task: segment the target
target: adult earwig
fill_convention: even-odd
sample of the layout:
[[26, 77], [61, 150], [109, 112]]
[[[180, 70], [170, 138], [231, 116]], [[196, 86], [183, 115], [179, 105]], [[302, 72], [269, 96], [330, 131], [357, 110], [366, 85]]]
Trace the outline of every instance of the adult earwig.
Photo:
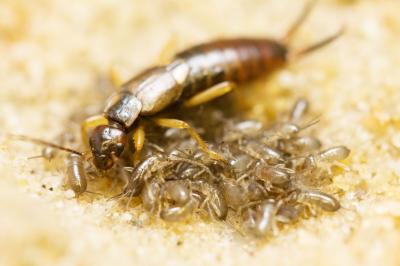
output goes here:
[[[120, 157], [128, 141], [129, 132], [138, 131], [133, 137], [137, 154], [142, 149], [145, 132], [140, 118], [151, 117], [154, 123], [163, 127], [186, 129], [197, 142], [200, 148], [212, 158], [218, 160], [225, 160], [222, 156], [209, 149], [206, 144], [194, 129], [184, 121], [153, 117], [178, 101], [183, 101], [185, 107], [191, 107], [201, 104], [228, 93], [238, 84], [272, 72], [281, 68], [293, 58], [297, 58], [316, 50], [330, 43], [342, 34], [342, 30], [318, 42], [298, 51], [290, 52], [288, 43], [310, 12], [314, 2], [313, 0], [304, 9], [301, 15], [293, 25], [281, 42], [270, 39], [242, 38], [218, 40], [198, 45], [178, 53], [168, 65], [158, 66], [147, 69], [122, 85], [120, 90], [110, 97], [104, 110], [104, 117], [92, 118], [82, 124], [82, 130], [84, 142], [88, 139], [95, 166], [99, 169], [107, 169], [112, 167], [116, 158]], [[87, 139], [87, 132], [89, 128], [94, 128], [91, 132]]]

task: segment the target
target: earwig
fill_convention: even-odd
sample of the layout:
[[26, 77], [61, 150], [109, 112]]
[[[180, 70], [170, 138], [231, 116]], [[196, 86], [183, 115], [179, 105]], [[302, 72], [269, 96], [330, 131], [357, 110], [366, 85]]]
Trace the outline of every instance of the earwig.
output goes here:
[[226, 128], [225, 128], [223, 137], [222, 137], [224, 142], [230, 142], [239, 141], [244, 138], [257, 136], [260, 132], [262, 130], [263, 126], [259, 121], [251, 120], [248, 120], [237, 123], [233, 123], [231, 120], [230, 122]]
[[[221, 112], [215, 116], [218, 123], [225, 123], [223, 130], [217, 132], [217, 141], [207, 145], [196, 130], [184, 121], [157, 117], [175, 103], [187, 108], [196, 106], [228, 93], [239, 84], [280, 69], [290, 62], [322, 47], [340, 36], [342, 31], [297, 51], [289, 50], [289, 42], [310, 11], [313, 4], [309, 4], [281, 41], [269, 39], [243, 38], [219, 40], [195, 46], [176, 54], [168, 64], [147, 69], [130, 79], [106, 101], [103, 116], [92, 118], [82, 124], [83, 143], [90, 149], [92, 162], [95, 168], [124, 178], [125, 184], [121, 193], [114, 197], [129, 197], [128, 205], [133, 197], [139, 197], [144, 209], [166, 221], [172, 222], [184, 220], [194, 213], [201, 212], [216, 220], [227, 220], [229, 211], [235, 212], [242, 220], [245, 227], [251, 234], [261, 237], [275, 231], [277, 223], [293, 223], [299, 218], [314, 210], [313, 205], [330, 212], [340, 209], [340, 203], [332, 196], [305, 185], [302, 179], [312, 181], [323, 171], [319, 164], [329, 164], [347, 157], [350, 152], [346, 147], [340, 146], [321, 151], [321, 142], [316, 138], [299, 136], [301, 131], [315, 124], [318, 120], [302, 125], [301, 121], [308, 111], [308, 102], [302, 99], [298, 100], [286, 120], [274, 124], [267, 129], [258, 121], [248, 120], [239, 122], [232, 119], [227, 123]], [[87, 179], [84, 164], [88, 158], [86, 152], [81, 152], [34, 138], [20, 136], [16, 138], [44, 145], [50, 150], [43, 150], [43, 157], [49, 158], [53, 156], [50, 148], [69, 152], [67, 171], [68, 183], [77, 196], [87, 191]], [[157, 137], [167, 138], [167, 144], [159, 146], [151, 142], [145, 142], [145, 128], [151, 121], [160, 127], [173, 128]], [[181, 129], [187, 129], [186, 134], [179, 133]], [[221, 141], [218, 153], [214, 150]], [[193, 148], [193, 140], [197, 141], [197, 146]], [[143, 149], [147, 155], [139, 154]], [[301, 159], [299, 164], [294, 163], [297, 159]], [[213, 126], [203, 126], [203, 130]]]
[[71, 189], [75, 192], [76, 196], [78, 196], [85, 192], [86, 192], [87, 186], [87, 182], [86, 171], [84, 167], [83, 160], [82, 156], [75, 154], [70, 154], [67, 165], [67, 172], [68, 184]]
[[253, 120], [245, 120], [247, 121], [240, 122], [235, 124], [234, 127], [235, 130], [240, 131], [243, 135], [247, 136], [251, 135], [250, 136], [255, 132], [259, 132], [262, 128], [263, 126], [261, 122]]
[[295, 137], [288, 139], [281, 140], [279, 144], [280, 149], [292, 154], [302, 154], [319, 150], [321, 148], [322, 144], [317, 138], [310, 136], [298, 136], [300, 137]]
[[276, 226], [275, 222], [275, 218], [276, 214], [279, 209], [279, 204], [272, 200], [266, 200], [261, 203], [255, 206], [255, 208], [246, 208], [244, 215], [244, 226], [249, 232], [257, 237], [263, 237], [270, 233], [274, 232]]
[[307, 156], [305, 161], [304, 164], [304, 168], [306, 168], [315, 167], [318, 163], [319, 162], [333, 162], [343, 160], [347, 158], [350, 154], [350, 149], [344, 146], [337, 146], [322, 151], [314, 155]]
[[124, 188], [124, 190], [123, 194], [126, 195], [132, 196], [136, 196], [140, 194], [146, 180], [148, 180], [150, 177], [151, 172], [154, 171], [154, 168], [156, 164], [160, 162], [160, 161], [163, 157], [159, 154], [157, 154], [149, 157], [144, 160], [138, 165], [134, 168], [131, 174], [129, 175], [127, 184]]
[[168, 201], [179, 206], [181, 206], [188, 202], [190, 199], [190, 191], [186, 185], [181, 181], [169, 181], [164, 184], [163, 185], [161, 191], [161, 197], [163, 201]]
[[346, 159], [349, 155], [350, 154], [350, 150], [347, 147], [343, 146], [336, 146], [323, 151], [318, 154], [318, 156], [321, 160], [328, 161], [337, 161]]
[[182, 179], [190, 179], [199, 175], [205, 172], [204, 170], [200, 170], [196, 167], [189, 167], [179, 172], [179, 178]]
[[226, 202], [229, 207], [235, 210], [240, 210], [245, 206], [252, 202], [256, 202], [263, 199], [268, 193], [265, 187], [263, 182], [260, 180], [248, 180], [244, 182], [238, 182], [237, 180], [225, 179], [220, 184], [220, 189], [224, 197]]
[[[85, 154], [70, 148], [64, 147], [60, 145], [45, 141], [41, 139], [31, 137], [23, 135], [9, 134], [10, 137], [19, 140], [31, 142], [48, 147], [50, 151], [55, 150], [59, 150], [70, 153], [67, 163], [67, 182], [69, 186], [75, 193], [77, 197], [83, 193], [87, 192], [87, 181], [86, 170], [83, 162], [85, 158]], [[53, 152], [48, 155], [53, 154]], [[93, 192], [89, 192], [92, 193], [97, 193]]]
[[[298, 51], [291, 51], [288, 46], [289, 41], [310, 12], [312, 4], [309, 4], [281, 41], [271, 39], [243, 38], [217, 40], [192, 47], [176, 54], [169, 64], [150, 68], [135, 76], [130, 80], [122, 85], [120, 90], [110, 97], [104, 110], [104, 117], [96, 119], [90, 119], [81, 125], [84, 142], [88, 141], [93, 158], [94, 165], [99, 169], [109, 169], [115, 164], [115, 158], [119, 158], [127, 145], [129, 132], [138, 131], [134, 134], [136, 153], [141, 152], [144, 135], [144, 130], [140, 122], [148, 117], [156, 124], [163, 127], [186, 129], [191, 136], [196, 140], [200, 148], [212, 158], [218, 160], [225, 160], [222, 156], [209, 149], [205, 143], [192, 127], [182, 121], [173, 119], [153, 118], [168, 107], [177, 102], [183, 102], [184, 107], [192, 107], [211, 100], [231, 91], [236, 85], [270, 73], [283, 67], [292, 60], [303, 56], [322, 47], [335, 40], [342, 34], [342, 30], [318, 42]], [[88, 127], [95, 127], [88, 138], [86, 134]]]
[[304, 212], [304, 208], [306, 208], [301, 204], [293, 204], [289, 205], [288, 204], [281, 206], [278, 211], [275, 218], [277, 222], [278, 222], [286, 224], [294, 223], [300, 218], [302, 213]]
[[196, 200], [191, 197], [191, 191], [184, 182], [180, 181], [168, 181], [162, 185], [160, 194], [161, 198], [160, 199], [162, 207], [161, 208], [160, 217], [164, 220], [172, 222], [173, 221], [178, 221], [183, 219], [193, 212], [196, 207], [197, 207]]
[[269, 163], [275, 164], [283, 161], [284, 160], [283, 155], [280, 151], [261, 143], [253, 141], [250, 141], [244, 145], [239, 145], [238, 148], [240, 150], [246, 154], [256, 159], [268, 162]]
[[265, 181], [270, 183], [275, 186], [282, 187], [286, 187], [290, 181], [290, 173], [289, 169], [285, 169], [280, 167], [260, 166], [256, 168], [256, 174], [258, 178]]
[[265, 137], [265, 143], [270, 143], [275, 141], [286, 140], [296, 137], [301, 131], [309, 128], [314, 125], [318, 123], [319, 121], [320, 120], [316, 119], [309, 122], [302, 126], [296, 124], [291, 122], [279, 122], [274, 124], [264, 133]]
[[236, 172], [242, 172], [248, 169], [250, 164], [254, 163], [253, 162], [252, 158], [249, 155], [245, 154], [241, 154], [236, 156], [235, 157], [235, 158], [229, 161], [230, 165], [233, 167]]
[[179, 162], [184, 162], [198, 167], [206, 172], [212, 180], [218, 180], [218, 179], [207, 166], [200, 162], [198, 162], [194, 160], [180, 157], [181, 156], [176, 156], [172, 154], [171, 155], [167, 157], [172, 161]]
[[254, 202], [262, 200], [268, 194], [266, 190], [262, 181], [256, 180], [251, 180], [247, 182], [246, 183], [246, 191], [247, 197], [249, 202]]
[[337, 199], [330, 195], [320, 191], [316, 190], [305, 189], [301, 189], [301, 190], [296, 191], [291, 194], [290, 199], [302, 202], [309, 202], [314, 204], [322, 208], [323, 210], [331, 212], [337, 211], [340, 207], [340, 204]]
[[226, 218], [228, 211], [228, 206], [221, 190], [218, 186], [212, 184], [204, 180], [195, 180], [197, 181], [191, 182], [191, 186], [193, 191], [193, 197], [197, 198], [199, 203], [199, 207], [204, 209], [208, 214], [211, 217], [218, 220], [222, 220]]

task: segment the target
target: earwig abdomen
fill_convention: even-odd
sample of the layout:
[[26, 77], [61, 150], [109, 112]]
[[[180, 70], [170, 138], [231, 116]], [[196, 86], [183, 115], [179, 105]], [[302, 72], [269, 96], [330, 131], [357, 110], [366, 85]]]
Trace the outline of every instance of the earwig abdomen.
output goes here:
[[160, 213], [160, 217], [164, 220], [170, 222], [175, 222], [180, 221], [186, 218], [192, 213], [194, 212], [197, 207], [197, 201], [193, 199], [190, 199], [185, 205], [181, 206], [173, 206], [166, 208], [162, 209]]
[[86, 172], [84, 168], [82, 156], [75, 154], [70, 154], [70, 155], [67, 166], [67, 172], [68, 184], [73, 191], [75, 192], [76, 196], [78, 196], [86, 191], [87, 187], [87, 183]]
[[236, 39], [219, 40], [195, 46], [177, 54], [175, 58], [186, 62], [190, 69], [189, 75], [183, 85], [183, 93], [182, 98], [186, 98], [223, 81], [243, 82], [249, 80], [262, 74], [266, 74], [283, 66], [286, 61], [287, 53], [286, 47], [278, 42], [267, 39], [249, 39], [242, 38]]
[[275, 224], [275, 219], [276, 213], [279, 209], [276, 203], [272, 200], [265, 200], [258, 205], [257, 205], [255, 209], [248, 208], [245, 212], [244, 224], [247, 230], [255, 236], [258, 237], [263, 237], [274, 230]]
[[339, 160], [343, 160], [347, 158], [348, 157], [350, 153], [350, 149], [344, 146], [336, 146], [320, 152], [318, 155], [322, 160], [331, 161]]
[[326, 211], [333, 212], [338, 210], [341, 206], [338, 200], [332, 196], [318, 190], [301, 190], [293, 193], [292, 196], [293, 197], [299, 201], [303, 201], [313, 203], [321, 208]]
[[185, 182], [177, 181], [167, 181], [163, 186], [161, 192], [163, 199], [167, 201], [172, 202], [179, 206], [181, 206], [188, 202], [190, 199], [190, 192], [189, 190], [184, 183]]

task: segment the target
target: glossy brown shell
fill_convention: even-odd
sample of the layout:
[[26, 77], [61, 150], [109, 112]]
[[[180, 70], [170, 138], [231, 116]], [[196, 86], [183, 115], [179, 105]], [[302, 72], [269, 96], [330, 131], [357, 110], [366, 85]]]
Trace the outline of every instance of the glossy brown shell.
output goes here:
[[196, 93], [223, 81], [232, 81], [237, 83], [244, 82], [263, 74], [266, 74], [281, 67], [286, 62], [287, 50], [285, 46], [275, 41], [267, 39], [252, 39], [241, 38], [237, 39], [228, 39], [218, 40], [194, 46], [179, 53], [174, 58], [183, 60], [189, 65], [190, 71], [189, 76], [184, 84], [183, 94], [183, 98], [189, 97]]

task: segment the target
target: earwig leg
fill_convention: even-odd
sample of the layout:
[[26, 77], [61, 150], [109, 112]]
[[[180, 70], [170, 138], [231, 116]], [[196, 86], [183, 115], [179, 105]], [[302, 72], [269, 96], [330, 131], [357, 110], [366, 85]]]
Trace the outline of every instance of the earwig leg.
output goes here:
[[125, 81], [121, 72], [122, 72], [121, 68], [114, 64], [114, 65], [111, 66], [109, 70], [109, 77], [114, 89], [118, 90], [124, 82]]
[[294, 35], [307, 18], [312, 10], [316, 3], [316, 0], [310, 0], [305, 6], [302, 11], [301, 13], [296, 20], [291, 26], [289, 30], [287, 31], [286, 35], [283, 39], [282, 41], [287, 44], [293, 37]]
[[186, 101], [184, 102], [183, 106], [186, 107], [194, 107], [224, 95], [232, 91], [236, 86], [236, 84], [232, 82], [225, 81], [215, 85], [211, 87], [206, 90], [199, 93], [195, 95]]
[[333, 166], [336, 166], [342, 169], [347, 172], [349, 172], [351, 170], [345, 163], [339, 162], [335, 162], [334, 161]]
[[100, 115], [96, 115], [98, 116], [92, 116], [88, 118], [83, 122], [81, 124], [81, 134], [82, 140], [87, 150], [89, 148], [88, 143], [89, 142], [88, 138], [88, 134], [87, 134], [89, 129], [101, 125], [107, 125], [108, 123], [107, 119], [104, 117]]
[[201, 149], [208, 154], [211, 158], [216, 160], [225, 161], [225, 160], [222, 156], [208, 148], [206, 143], [205, 142], [195, 130], [190, 125], [185, 122], [181, 120], [174, 119], [160, 118], [156, 118], [152, 120], [158, 125], [162, 127], [173, 128], [182, 129], [186, 129], [193, 139], [195, 139]]
[[156, 61], [156, 64], [167, 64], [170, 60], [173, 54], [173, 52], [177, 46], [177, 41], [175, 37], [176, 36], [170, 36], [166, 42], [161, 49], [159, 53], [158, 57]]
[[145, 128], [143, 124], [144, 123], [140, 123], [133, 133], [133, 139], [135, 148], [135, 152], [133, 156], [134, 165], [135, 165], [140, 161], [141, 153], [142, 150], [144, 145], [145, 139]]

